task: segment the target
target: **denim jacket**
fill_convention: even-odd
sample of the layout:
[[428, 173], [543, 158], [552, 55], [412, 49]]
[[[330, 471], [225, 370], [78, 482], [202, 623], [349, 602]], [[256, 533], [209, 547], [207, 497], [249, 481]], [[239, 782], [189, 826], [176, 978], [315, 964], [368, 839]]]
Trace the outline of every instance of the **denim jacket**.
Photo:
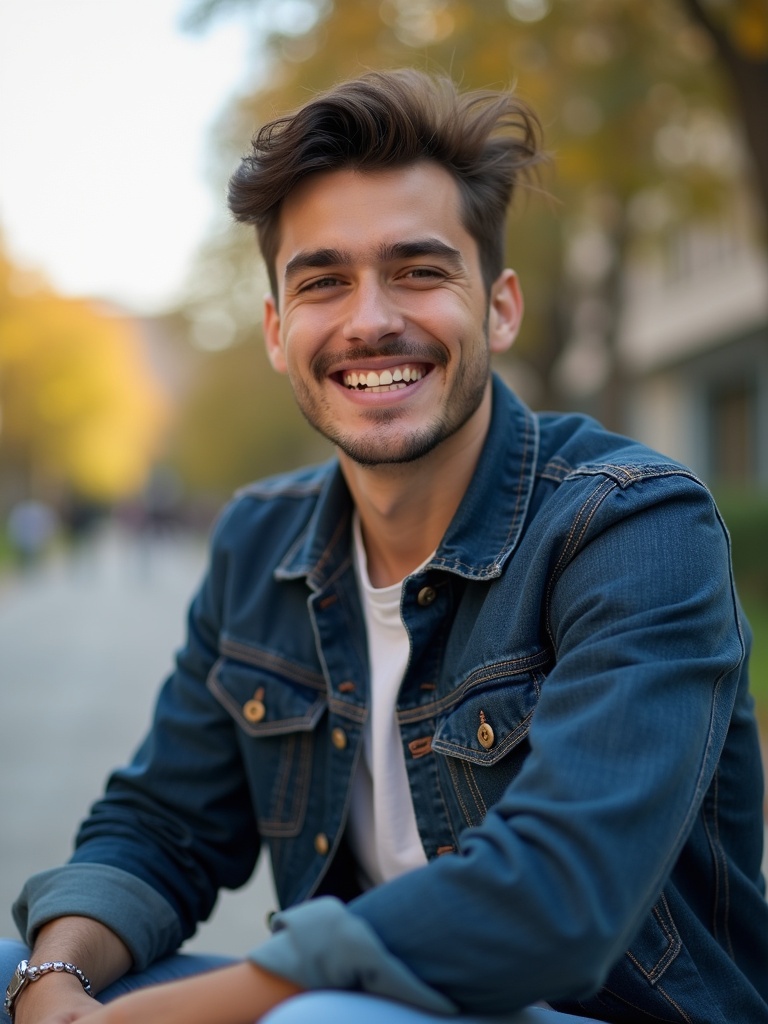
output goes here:
[[270, 940], [249, 955], [254, 961], [307, 987], [362, 988], [440, 1012], [504, 1013], [543, 998], [559, 1009], [610, 1021], [751, 1024], [768, 1021], [768, 910], [760, 868], [762, 848], [762, 770], [745, 664], [749, 638], [733, 589], [726, 532], [707, 490], [684, 468], [579, 416], [534, 415], [495, 379], [492, 423], [474, 478], [435, 556], [403, 586], [402, 611], [412, 651], [400, 692], [398, 718], [417, 822], [429, 864], [362, 894], [344, 836], [350, 790], [367, 712], [367, 645], [350, 550], [351, 500], [336, 462], [252, 485], [232, 502], [217, 523], [208, 573], [190, 609], [187, 641], [159, 697], [152, 730], [129, 766], [115, 773], [80, 831], [71, 863], [31, 879], [16, 906], [17, 922], [29, 934], [51, 917], [71, 912], [96, 917], [124, 938], [138, 967], [175, 948], [211, 912], [219, 887], [238, 887], [251, 875], [261, 844], [268, 846], [281, 905]]

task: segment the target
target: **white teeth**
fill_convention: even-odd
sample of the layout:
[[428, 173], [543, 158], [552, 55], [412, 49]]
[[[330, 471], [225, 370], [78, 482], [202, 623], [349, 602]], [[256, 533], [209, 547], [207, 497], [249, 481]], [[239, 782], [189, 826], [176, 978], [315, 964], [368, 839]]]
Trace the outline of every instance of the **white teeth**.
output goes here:
[[346, 371], [343, 375], [343, 382], [346, 388], [375, 391], [400, 390], [410, 383], [420, 380], [424, 374], [420, 367], [403, 366], [384, 370], [380, 373], [373, 371], [360, 372], [356, 371]]
[[377, 393], [393, 391], [406, 388], [408, 386], [403, 382], [397, 382], [390, 385], [381, 385], [366, 389]]

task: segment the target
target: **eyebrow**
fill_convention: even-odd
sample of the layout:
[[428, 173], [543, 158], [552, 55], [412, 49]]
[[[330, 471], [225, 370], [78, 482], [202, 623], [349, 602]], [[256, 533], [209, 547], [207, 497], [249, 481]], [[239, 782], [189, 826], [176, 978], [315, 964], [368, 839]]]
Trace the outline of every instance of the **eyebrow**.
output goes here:
[[384, 244], [379, 247], [378, 253], [379, 259], [383, 262], [426, 256], [436, 256], [448, 263], [456, 270], [465, 268], [465, 262], [460, 251], [436, 238], [428, 237], [428, 238]]
[[352, 260], [351, 253], [336, 249], [327, 248], [310, 251], [301, 251], [289, 260], [286, 266], [284, 275], [286, 279], [305, 269], [318, 269], [349, 264]]
[[[418, 257], [435, 256], [446, 262], [455, 270], [463, 270], [466, 264], [460, 251], [436, 238], [428, 238], [390, 243], [382, 243], [375, 251], [375, 257], [380, 262], [387, 262]], [[355, 261], [350, 251], [331, 248], [322, 248], [317, 250], [301, 251], [290, 259], [286, 265], [284, 276], [286, 280], [303, 270], [327, 268], [337, 266], [347, 266]]]

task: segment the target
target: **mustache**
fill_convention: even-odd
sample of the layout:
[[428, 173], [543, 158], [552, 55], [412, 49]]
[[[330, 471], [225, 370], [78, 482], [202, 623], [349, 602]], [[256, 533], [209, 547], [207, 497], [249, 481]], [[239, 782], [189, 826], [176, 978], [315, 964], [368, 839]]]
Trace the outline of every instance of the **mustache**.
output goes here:
[[428, 363], [443, 367], [447, 364], [447, 353], [443, 347], [435, 343], [410, 341], [406, 338], [395, 338], [375, 346], [359, 345], [337, 353], [321, 352], [311, 361], [310, 372], [316, 381], [320, 382], [336, 369], [353, 363], [380, 358], [401, 358], [403, 362], [414, 363]]

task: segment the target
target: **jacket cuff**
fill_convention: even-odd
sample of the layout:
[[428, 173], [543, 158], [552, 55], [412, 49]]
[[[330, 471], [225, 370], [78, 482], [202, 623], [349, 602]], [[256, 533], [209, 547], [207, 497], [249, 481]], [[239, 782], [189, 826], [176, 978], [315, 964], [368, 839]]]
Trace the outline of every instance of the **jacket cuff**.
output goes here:
[[149, 885], [128, 872], [109, 865], [93, 864], [70, 864], [31, 876], [13, 907], [13, 914], [16, 925], [29, 946], [33, 944], [36, 933], [45, 923], [63, 916], [73, 915], [95, 919], [116, 933], [128, 948], [133, 959], [133, 970], [142, 970], [156, 959], [178, 948], [182, 938], [180, 924], [170, 904]]
[[273, 936], [247, 955], [251, 962], [308, 990], [333, 989], [362, 991], [409, 1004], [433, 1013], [456, 1014], [459, 1010], [448, 998], [423, 983], [398, 959], [391, 954], [366, 922], [352, 914], [340, 900], [332, 897], [321, 897], [275, 915], [272, 919]]

